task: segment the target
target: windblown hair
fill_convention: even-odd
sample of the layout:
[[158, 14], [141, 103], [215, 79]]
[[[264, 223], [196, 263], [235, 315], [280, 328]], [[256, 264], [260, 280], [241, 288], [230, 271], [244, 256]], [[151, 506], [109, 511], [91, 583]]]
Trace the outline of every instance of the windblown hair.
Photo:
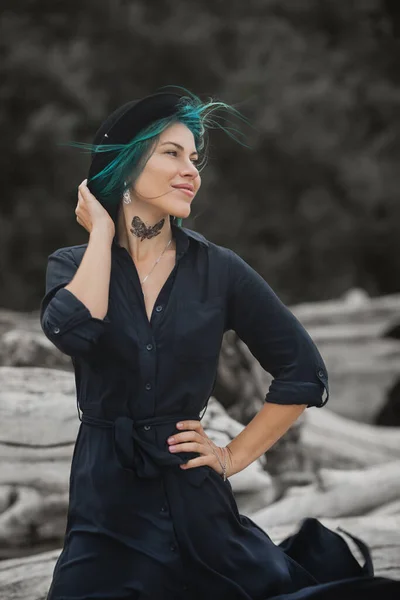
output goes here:
[[[83, 149], [92, 153], [112, 152], [117, 154], [110, 163], [90, 180], [91, 186], [95, 191], [95, 195], [116, 214], [123, 192], [134, 183], [143, 170], [155, 147], [161, 133], [172, 124], [179, 122], [187, 126], [194, 136], [195, 144], [199, 157], [197, 168], [201, 171], [207, 165], [208, 137], [207, 130], [220, 128], [236, 141], [247, 147], [245, 143], [240, 141], [240, 136], [245, 136], [241, 131], [229, 125], [225, 126], [220, 122], [221, 116], [215, 113], [221, 111], [233, 115], [247, 124], [251, 123], [233, 107], [223, 102], [210, 99], [203, 103], [199, 97], [180, 86], [166, 86], [170, 89], [174, 87], [182, 91], [187, 95], [182, 95], [175, 113], [169, 117], [154, 121], [150, 126], [144, 129], [127, 144], [113, 144], [95, 145], [87, 143], [71, 142], [66, 145]], [[175, 221], [178, 226], [182, 226], [182, 218]]]

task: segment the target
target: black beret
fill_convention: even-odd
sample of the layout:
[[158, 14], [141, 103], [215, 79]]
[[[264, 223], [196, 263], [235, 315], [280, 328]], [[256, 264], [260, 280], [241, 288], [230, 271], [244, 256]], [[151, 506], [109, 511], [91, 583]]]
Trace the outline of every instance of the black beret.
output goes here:
[[[133, 100], [126, 103], [118, 108], [106, 118], [96, 133], [93, 142], [94, 145], [115, 144], [125, 144], [132, 140], [142, 130], [149, 126], [154, 121], [171, 116], [177, 111], [179, 102], [183, 97], [175, 93], [165, 92], [161, 92], [150, 95], [138, 100]], [[91, 187], [91, 179], [111, 162], [116, 156], [117, 152], [92, 152], [92, 158], [88, 176], [88, 187], [91, 192], [95, 194], [95, 186]]]

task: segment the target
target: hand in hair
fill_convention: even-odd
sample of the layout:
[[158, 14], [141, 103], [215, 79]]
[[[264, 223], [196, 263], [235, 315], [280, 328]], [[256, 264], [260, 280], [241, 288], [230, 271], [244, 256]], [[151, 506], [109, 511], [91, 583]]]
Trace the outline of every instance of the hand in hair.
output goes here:
[[95, 229], [100, 228], [106, 228], [110, 233], [113, 237], [115, 233], [115, 227], [114, 222], [107, 211], [97, 199], [89, 190], [87, 186], [87, 178], [78, 186], [78, 202], [75, 211], [77, 222], [90, 233]]

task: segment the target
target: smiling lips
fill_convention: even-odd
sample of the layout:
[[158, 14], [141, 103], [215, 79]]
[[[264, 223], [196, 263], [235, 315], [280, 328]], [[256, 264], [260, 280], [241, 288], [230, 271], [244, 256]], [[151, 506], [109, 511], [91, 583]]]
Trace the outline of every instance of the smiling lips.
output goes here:
[[184, 193], [190, 197], [193, 197], [194, 195], [194, 187], [189, 184], [185, 184], [183, 185], [171, 186], [178, 190]]

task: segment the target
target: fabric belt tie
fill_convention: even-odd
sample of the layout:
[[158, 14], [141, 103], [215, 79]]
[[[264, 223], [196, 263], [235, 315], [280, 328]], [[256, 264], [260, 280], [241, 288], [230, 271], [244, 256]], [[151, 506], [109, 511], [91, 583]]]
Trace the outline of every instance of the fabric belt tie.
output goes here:
[[[186, 462], [190, 459], [200, 455], [194, 452], [181, 452], [177, 454], [171, 453], [168, 448], [167, 438], [171, 435], [171, 424], [175, 424], [181, 420], [199, 420], [199, 415], [170, 415], [134, 420], [127, 416], [119, 416], [114, 420], [108, 420], [82, 413], [81, 421], [90, 426], [109, 428], [113, 428], [115, 449], [119, 461], [122, 467], [134, 471], [140, 478], [155, 478], [160, 476], [166, 467], [173, 467]], [[209, 473], [209, 467], [196, 467], [185, 471], [180, 471], [185, 474], [192, 483], [199, 485]], [[146, 440], [146, 436], [153, 427], [164, 427], [164, 431], [157, 432], [161, 438], [165, 440], [165, 445], [162, 449], [151, 439]]]

